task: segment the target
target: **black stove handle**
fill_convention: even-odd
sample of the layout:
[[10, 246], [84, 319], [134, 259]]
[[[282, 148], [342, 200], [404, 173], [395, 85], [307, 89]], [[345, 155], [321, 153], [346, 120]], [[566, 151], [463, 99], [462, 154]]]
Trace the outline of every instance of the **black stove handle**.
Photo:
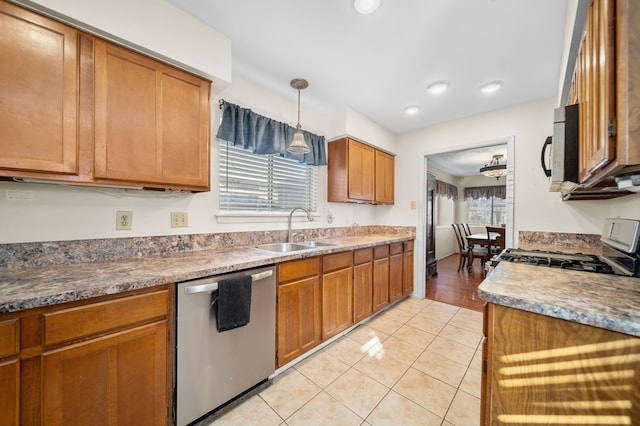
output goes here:
[[541, 166], [544, 172], [547, 177], [550, 177], [552, 173], [551, 169], [546, 167], [545, 161], [545, 157], [547, 149], [552, 143], [552, 138], [550, 135], [546, 140], [542, 148], [540, 162], [541, 160]]

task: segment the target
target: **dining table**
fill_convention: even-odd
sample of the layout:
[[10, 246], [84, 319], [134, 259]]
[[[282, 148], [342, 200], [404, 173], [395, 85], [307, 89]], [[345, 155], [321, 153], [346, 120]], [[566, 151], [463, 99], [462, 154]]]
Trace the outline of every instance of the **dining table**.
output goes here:
[[467, 267], [469, 272], [473, 271], [472, 270], [472, 265], [473, 257], [471, 248], [475, 245], [482, 245], [487, 246], [489, 242], [489, 237], [493, 243], [500, 234], [496, 232], [490, 232], [488, 236], [486, 231], [481, 233], [472, 234], [465, 236], [467, 242], [467, 246], [470, 248], [467, 253], [468, 257]]

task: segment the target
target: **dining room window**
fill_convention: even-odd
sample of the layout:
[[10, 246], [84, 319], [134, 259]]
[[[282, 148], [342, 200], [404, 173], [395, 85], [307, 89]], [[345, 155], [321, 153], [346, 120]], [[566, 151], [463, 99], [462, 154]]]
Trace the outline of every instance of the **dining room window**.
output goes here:
[[478, 225], [500, 226], [506, 223], [507, 204], [506, 201], [506, 188], [503, 184], [496, 186], [474, 187], [468, 187], [464, 189], [464, 197], [467, 204], [467, 223]]

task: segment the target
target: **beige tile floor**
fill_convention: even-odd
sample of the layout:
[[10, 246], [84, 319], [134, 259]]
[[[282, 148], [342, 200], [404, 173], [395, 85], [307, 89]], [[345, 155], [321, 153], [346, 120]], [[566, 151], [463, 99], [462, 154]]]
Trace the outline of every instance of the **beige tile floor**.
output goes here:
[[409, 298], [400, 302], [274, 378], [272, 385], [250, 398], [210, 424], [215, 426], [236, 425], [284, 426], [343, 425], [347, 426], [410, 425], [477, 426], [479, 422], [480, 404], [482, 313], [433, 301]]

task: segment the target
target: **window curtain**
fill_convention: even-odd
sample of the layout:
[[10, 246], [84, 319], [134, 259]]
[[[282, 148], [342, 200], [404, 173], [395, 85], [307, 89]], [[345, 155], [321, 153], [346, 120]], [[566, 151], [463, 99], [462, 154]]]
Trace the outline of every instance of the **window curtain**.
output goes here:
[[455, 202], [458, 198], [458, 190], [457, 186], [438, 180], [436, 180], [436, 193], [437, 195], [446, 197], [448, 199], [453, 199]]
[[494, 197], [502, 199], [506, 199], [506, 185], [499, 185], [497, 186], [468, 187], [464, 188], [464, 196], [465, 200], [470, 198], [476, 200], [480, 198], [489, 198]]
[[220, 103], [223, 108], [223, 117], [217, 134], [218, 138], [229, 142], [233, 145], [250, 151], [256, 154], [263, 155], [277, 154], [286, 158], [290, 158], [309, 165], [319, 166], [327, 164], [326, 159], [325, 138], [303, 130], [305, 141], [310, 148], [310, 152], [306, 154], [296, 154], [288, 152], [286, 148], [291, 142], [296, 129], [289, 125], [255, 113], [249, 109], [221, 100]]

